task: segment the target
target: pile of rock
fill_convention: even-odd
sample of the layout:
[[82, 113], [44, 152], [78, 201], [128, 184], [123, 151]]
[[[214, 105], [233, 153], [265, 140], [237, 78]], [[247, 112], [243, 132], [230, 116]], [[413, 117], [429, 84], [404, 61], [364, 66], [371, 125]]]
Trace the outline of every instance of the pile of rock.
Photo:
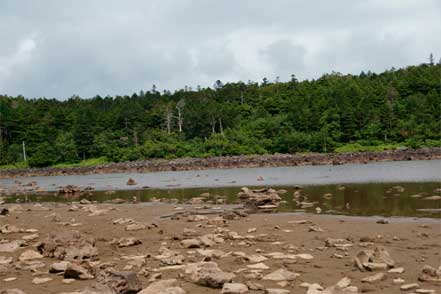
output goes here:
[[261, 212], [268, 211], [272, 211], [277, 208], [278, 208], [282, 200], [276, 190], [272, 189], [265, 189], [251, 190], [244, 186], [238, 194], [238, 196], [244, 203], [245, 208], [251, 211], [257, 211]]

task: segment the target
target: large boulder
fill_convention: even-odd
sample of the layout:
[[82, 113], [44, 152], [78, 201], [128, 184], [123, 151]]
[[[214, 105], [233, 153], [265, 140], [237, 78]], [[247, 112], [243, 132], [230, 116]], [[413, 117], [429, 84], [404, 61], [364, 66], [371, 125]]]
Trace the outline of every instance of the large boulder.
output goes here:
[[38, 249], [44, 256], [56, 258], [62, 260], [78, 260], [91, 259], [95, 258], [98, 254], [98, 250], [95, 244], [95, 239], [83, 236], [80, 232], [74, 230], [70, 231], [53, 233], [49, 234], [47, 238], [42, 242]]
[[235, 276], [233, 273], [227, 273], [222, 271], [215, 262], [201, 262], [187, 265], [185, 269], [185, 273], [189, 276], [191, 281], [197, 284], [213, 288], [221, 288], [226, 283], [230, 283]]

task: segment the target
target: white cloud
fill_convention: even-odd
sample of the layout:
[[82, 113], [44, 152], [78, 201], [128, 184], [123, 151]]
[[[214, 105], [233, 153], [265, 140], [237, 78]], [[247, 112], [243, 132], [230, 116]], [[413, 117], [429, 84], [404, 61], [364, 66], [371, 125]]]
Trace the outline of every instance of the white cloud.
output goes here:
[[315, 78], [332, 70], [355, 73], [365, 70], [381, 71], [390, 68], [425, 62], [432, 51], [438, 59], [441, 55], [441, 0], [367, 0], [363, 1], [343, 0], [339, 1], [317, 0], [310, 1], [278, 0], [271, 3], [261, 0], [153, 0], [149, 1], [139, 0], [124, 1], [114, 0], [47, 0], [43, 2], [30, 0], [1, 0], [0, 8], [0, 92], [12, 95], [22, 94], [29, 97], [43, 96], [65, 98], [77, 93], [82, 96], [129, 94], [150, 88], [153, 83], [161, 89], [173, 89], [196, 85], [211, 86], [215, 80], [229, 81], [248, 80], [260, 81], [264, 76], [272, 80], [278, 75], [285, 81], [293, 72], [300, 78]]
[[12, 76], [15, 68], [26, 64], [31, 58], [33, 52], [36, 47], [36, 42], [32, 39], [25, 39], [20, 41], [15, 51], [12, 55], [4, 57], [0, 56], [0, 82]]

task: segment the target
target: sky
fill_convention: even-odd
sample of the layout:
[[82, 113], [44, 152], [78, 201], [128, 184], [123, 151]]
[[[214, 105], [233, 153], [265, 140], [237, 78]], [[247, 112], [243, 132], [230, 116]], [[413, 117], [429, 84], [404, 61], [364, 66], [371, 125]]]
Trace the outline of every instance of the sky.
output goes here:
[[427, 62], [430, 54], [434, 54], [437, 62], [441, 57], [441, 0], [271, 0], [124, 0], [0, 0], [0, 94], [15, 96], [56, 98], [61, 100], [77, 95], [85, 98], [97, 95], [123, 95], [151, 89], [154, 83], [159, 90], [175, 90], [185, 87], [212, 86], [217, 79], [223, 82], [260, 81], [266, 76], [270, 81], [280, 77], [281, 81], [288, 80], [293, 73], [301, 80], [317, 78], [332, 71], [357, 74], [370, 70], [376, 72]]

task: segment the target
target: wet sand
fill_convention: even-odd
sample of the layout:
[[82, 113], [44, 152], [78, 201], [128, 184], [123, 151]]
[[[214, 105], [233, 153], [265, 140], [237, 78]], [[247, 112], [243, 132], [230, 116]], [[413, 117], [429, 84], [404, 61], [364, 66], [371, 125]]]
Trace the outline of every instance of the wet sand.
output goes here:
[[[128, 255], [149, 255], [144, 266], [130, 269], [138, 273], [144, 268], [146, 272], [150, 272], [150, 276], [138, 275], [145, 287], [149, 284], [148, 280], [154, 273], [162, 272], [162, 279], [177, 278], [180, 285], [188, 293], [220, 293], [220, 289], [214, 289], [196, 285], [183, 274], [183, 270], [160, 270], [160, 261], [155, 258], [161, 245], [177, 250], [185, 257], [184, 264], [200, 261], [204, 258], [192, 249], [183, 248], [180, 242], [183, 238], [194, 238], [183, 236], [184, 228], [194, 229], [198, 235], [202, 235], [219, 231], [219, 227], [236, 232], [241, 236], [251, 235], [255, 238], [236, 239], [227, 239], [228, 233], [222, 233], [225, 241], [208, 249], [219, 249], [228, 254], [220, 259], [212, 258], [223, 271], [236, 273], [235, 282], [253, 281], [261, 284], [266, 288], [281, 288], [289, 290], [293, 293], [306, 293], [306, 289], [299, 286], [304, 282], [318, 283], [325, 287], [336, 284], [342, 277], [349, 277], [354, 285], [364, 292], [396, 294], [401, 293], [400, 284], [393, 284], [393, 279], [400, 278], [405, 280], [404, 284], [419, 283], [420, 288], [435, 289], [440, 293], [440, 284], [418, 282], [418, 277], [423, 266], [427, 264], [437, 268], [441, 263], [441, 221], [436, 219], [410, 218], [388, 218], [388, 224], [377, 224], [378, 218], [331, 216], [308, 214], [277, 213], [273, 214], [253, 214], [239, 219], [227, 220], [225, 224], [217, 218], [217, 214], [207, 215], [208, 220], [189, 222], [187, 216], [176, 219], [160, 217], [169, 214], [179, 212], [173, 204], [156, 203], [146, 204], [98, 204], [91, 210], [102, 210], [102, 214], [90, 216], [91, 204], [80, 205], [79, 211], [69, 211], [70, 204], [56, 204], [46, 203], [42, 205], [27, 204], [5, 205], [12, 210], [9, 216], [0, 217], [0, 226], [8, 224], [23, 229], [37, 229], [39, 236], [24, 247], [12, 253], [0, 253], [0, 256], [13, 257], [13, 263], [8, 266], [8, 271], [0, 273], [0, 290], [4, 288], [18, 288], [29, 294], [45, 294], [69, 292], [83, 288], [94, 281], [76, 281], [71, 284], [63, 284], [61, 276], [47, 273], [49, 265], [58, 260], [51, 258], [42, 258], [46, 266], [34, 272], [16, 269], [17, 259], [20, 254], [27, 249], [32, 249], [46, 238], [47, 233], [70, 230], [76, 230], [97, 240], [98, 259], [101, 263], [112, 262], [117, 270], [123, 270], [129, 262], [120, 257]], [[281, 268], [300, 274], [294, 281], [288, 282], [284, 288], [275, 282], [248, 278], [249, 270], [239, 271], [252, 264], [232, 252], [243, 252], [248, 255], [258, 254], [264, 255], [273, 252], [282, 252], [288, 254], [310, 254], [314, 258], [310, 260], [296, 258], [295, 263], [285, 259], [268, 258], [264, 263], [271, 269], [262, 271], [266, 274]], [[357, 252], [364, 249], [371, 249], [381, 245], [389, 252], [397, 267], [403, 267], [405, 271], [401, 274], [386, 274], [386, 279], [375, 283], [362, 283], [362, 279], [376, 273], [359, 271], [352, 260]], [[123, 224], [112, 224], [117, 218], [132, 218], [137, 222], [148, 224], [155, 223], [159, 227], [135, 231], [126, 231]], [[119, 248], [108, 244], [113, 238], [133, 237], [141, 239], [142, 244], [131, 247]], [[333, 247], [325, 247], [326, 238], [342, 238], [353, 244], [346, 252]], [[19, 239], [30, 233], [16, 233], [4, 234], [0, 233], [0, 240], [14, 240]], [[31, 282], [34, 277], [51, 277], [52, 281], [40, 285], [36, 285]], [[197, 205], [178, 206], [185, 210], [199, 212]], [[324, 232], [310, 232], [311, 225], [319, 226]], [[362, 248], [361, 238], [373, 243]], [[7, 282], [3, 280], [10, 277], [17, 277], [15, 281]], [[307, 224], [296, 224], [291, 222], [305, 220]], [[231, 209], [231, 206], [218, 206], [222, 209]], [[81, 224], [72, 228], [67, 224]], [[263, 293], [263, 291], [250, 291], [250, 293]], [[255, 237], [264, 233], [266, 237]]]

